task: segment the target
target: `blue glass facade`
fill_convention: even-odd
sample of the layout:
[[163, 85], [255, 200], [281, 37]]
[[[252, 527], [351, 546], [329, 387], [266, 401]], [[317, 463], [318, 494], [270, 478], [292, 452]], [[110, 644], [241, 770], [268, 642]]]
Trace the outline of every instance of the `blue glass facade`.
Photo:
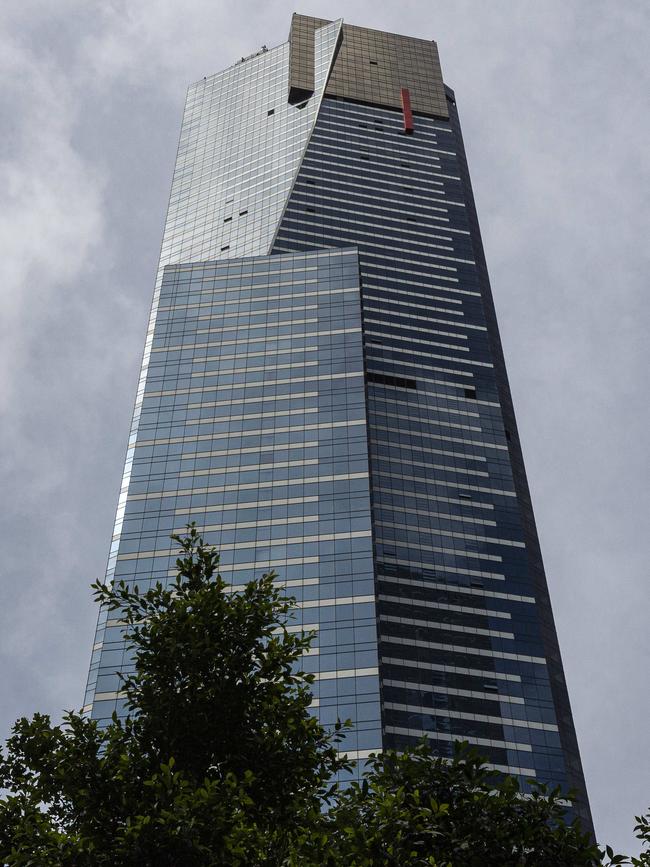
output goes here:
[[[237, 589], [254, 575], [275, 568], [299, 606], [295, 628], [316, 629], [317, 639], [302, 666], [316, 674], [314, 704], [325, 721], [349, 717], [355, 724], [346, 741], [346, 749], [357, 758], [381, 746], [375, 595], [373, 571], [367, 437], [358, 258], [356, 250], [338, 250], [167, 266], [164, 272], [113, 577], [144, 587], [174, 575], [177, 553], [169, 537], [194, 520], [222, 555], [222, 576]], [[101, 720], [122, 710], [117, 672], [129, 669], [119, 621], [102, 620], [99, 626], [88, 694], [93, 716]]]
[[[437, 753], [448, 756], [456, 739], [469, 740], [500, 770], [579, 790], [578, 811], [590, 821], [580, 761], [530, 502], [453, 92], [443, 87], [429, 43], [300, 17], [290, 44], [265, 52], [190, 89], [111, 557], [108, 576], [144, 582], [173, 574], [169, 535], [193, 519], [222, 553], [223, 575], [238, 587], [254, 573], [274, 567], [299, 600], [303, 625], [319, 630], [317, 643], [304, 664], [316, 673], [314, 706], [324, 723], [351, 716], [356, 726], [345, 746], [358, 759], [383, 746], [403, 749], [425, 735]], [[126, 664], [119, 625], [100, 620], [85, 705], [100, 720], [121, 706], [115, 672]], [[394, 82], [415, 86], [429, 74], [433, 84], [419, 87], [412, 134], [407, 136]]]

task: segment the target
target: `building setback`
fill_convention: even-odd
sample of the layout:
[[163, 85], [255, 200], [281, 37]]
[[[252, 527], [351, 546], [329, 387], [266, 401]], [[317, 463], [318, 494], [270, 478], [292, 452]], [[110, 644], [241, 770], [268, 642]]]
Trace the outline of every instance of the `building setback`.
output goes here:
[[[222, 553], [222, 576], [236, 587], [273, 566], [299, 604], [299, 622], [319, 635], [303, 666], [316, 674], [314, 710], [325, 724], [349, 716], [355, 724], [345, 743], [348, 755], [361, 760], [382, 747], [402, 749], [425, 736], [439, 755], [448, 756], [456, 739], [469, 740], [500, 770], [577, 790], [576, 810], [591, 828], [588, 803], [453, 93], [443, 82], [436, 43], [294, 14], [288, 43], [261, 51], [189, 87], [107, 574], [141, 586], [173, 576], [176, 553], [168, 536], [193, 520]], [[123, 711], [116, 672], [128, 668], [120, 625], [100, 614], [85, 702], [86, 711], [101, 720]]]

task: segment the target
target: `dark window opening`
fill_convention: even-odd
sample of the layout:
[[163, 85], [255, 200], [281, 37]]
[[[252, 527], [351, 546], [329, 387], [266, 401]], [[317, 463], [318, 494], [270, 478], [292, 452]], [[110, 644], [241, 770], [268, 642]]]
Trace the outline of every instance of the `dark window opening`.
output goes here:
[[476, 399], [477, 397], [477, 393], [475, 388], [464, 388], [464, 394], [466, 398], [471, 399]]
[[244, 210], [239, 212], [239, 216], [243, 216], [248, 214], [248, 210]]
[[416, 380], [402, 377], [369, 372], [367, 375], [367, 380], [371, 383], [388, 385], [396, 387], [413, 389], [417, 388]]
[[231, 216], [224, 219], [224, 223], [226, 223], [232, 221], [232, 217]]
[[311, 179], [307, 178], [309, 179], [306, 179], [306, 183], [313, 185], [315, 185], [315, 180]]
[[233, 202], [234, 200], [235, 199], [231, 198], [227, 200], [226, 200], [225, 204], [229, 204]]
[[507, 440], [510, 441], [512, 439], [510, 431], [507, 429], [505, 429], [505, 435]]
[[225, 251], [230, 249], [230, 245], [226, 245], [226, 246], [221, 247], [221, 251]]
[[371, 60], [369, 61], [370, 65], [378, 66], [378, 62], [373, 60]]
[[310, 213], [315, 213], [315, 209], [312, 207], [306, 207], [306, 211]]
[[273, 115], [275, 111], [274, 109], [271, 109], [267, 111], [267, 116], [269, 116]]
[[406, 219], [409, 221], [414, 222], [418, 222], [417, 218], [413, 216], [409, 215], [407, 215]]

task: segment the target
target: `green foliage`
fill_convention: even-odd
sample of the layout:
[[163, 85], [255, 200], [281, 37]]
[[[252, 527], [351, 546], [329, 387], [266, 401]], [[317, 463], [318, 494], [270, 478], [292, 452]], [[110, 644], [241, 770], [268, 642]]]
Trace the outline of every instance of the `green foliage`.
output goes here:
[[565, 805], [559, 790], [536, 786], [530, 796], [522, 797], [516, 780], [488, 769], [479, 755], [465, 744], [456, 744], [453, 758], [449, 760], [433, 757], [427, 744], [423, 741], [418, 747], [406, 753], [386, 752], [371, 759], [368, 770], [361, 782], [353, 784], [340, 794], [335, 808], [329, 815], [329, 859], [319, 863], [355, 867], [375, 865], [431, 865], [461, 867], [576, 867], [602, 863], [599, 850], [580, 829], [578, 823], [566, 824], [563, 820]]
[[18, 867], [60, 865], [134, 866], [284, 864], [299, 830], [321, 820], [321, 804], [329, 797], [332, 775], [350, 765], [336, 753], [341, 732], [328, 733], [309, 712], [312, 676], [299, 671], [299, 660], [313, 636], [286, 629], [294, 604], [275, 588], [273, 572], [249, 583], [241, 593], [231, 594], [218, 573], [218, 556], [191, 527], [187, 538], [174, 537], [183, 550], [175, 582], [168, 588], [159, 584], [145, 594], [122, 583], [114, 587], [95, 584], [97, 599], [123, 623], [133, 654], [133, 670], [124, 676], [122, 687], [130, 713], [126, 721], [115, 717], [106, 729], [77, 713], [67, 712], [62, 726], [53, 726], [46, 715], [17, 721], [0, 762], [0, 785], [9, 792], [0, 803], [0, 863]]
[[[290, 628], [295, 603], [276, 589], [273, 572], [249, 583], [242, 592], [232, 594], [218, 573], [218, 556], [191, 525], [187, 537], [174, 537], [182, 549], [175, 583], [143, 593], [126, 585], [95, 585], [97, 598], [123, 625], [132, 651], [132, 663], [121, 679], [129, 715], [102, 728], [84, 716], [69, 711], [59, 727], [43, 714], [17, 721], [0, 759], [0, 864], [11, 867], [206, 867], [213, 865], [291, 867], [362, 867], [398, 865], [441, 867], [550, 867], [627, 864], [650, 867], [650, 851], [631, 861], [595, 847], [576, 824], [565, 824], [559, 791], [537, 787], [530, 796], [521, 797], [516, 780], [493, 773], [467, 745], [459, 745], [451, 762], [433, 757], [425, 743], [402, 755], [390, 751], [370, 759], [362, 780], [340, 788], [330, 782], [335, 774], [352, 766], [337, 755], [345, 724], [328, 733], [309, 713], [311, 676], [299, 670], [300, 657], [310, 646], [313, 636]], [[650, 845], [649, 817], [637, 817], [637, 834]]]

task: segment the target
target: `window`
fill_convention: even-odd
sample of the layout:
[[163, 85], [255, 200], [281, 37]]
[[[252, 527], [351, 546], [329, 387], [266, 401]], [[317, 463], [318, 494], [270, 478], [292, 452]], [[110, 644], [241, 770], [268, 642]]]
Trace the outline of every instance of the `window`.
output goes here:
[[273, 109], [269, 109], [267, 112], [267, 116], [269, 116], [273, 115], [275, 110]]
[[417, 389], [416, 380], [402, 377], [368, 372], [367, 377], [368, 381], [379, 384], [391, 385], [397, 387], [413, 389]]
[[230, 249], [230, 245], [224, 245], [226, 246], [222, 246], [221, 249], [222, 252]]
[[374, 60], [371, 60], [369, 61], [370, 65], [377, 66], [378, 64], [378, 62]]
[[231, 216], [224, 219], [224, 223], [226, 223], [232, 221], [232, 216]]
[[464, 390], [464, 394], [466, 398], [471, 399], [476, 399], [477, 397], [477, 393], [475, 388], [465, 388]]
[[248, 214], [248, 210], [244, 210], [239, 212], [239, 216], [243, 216]]

